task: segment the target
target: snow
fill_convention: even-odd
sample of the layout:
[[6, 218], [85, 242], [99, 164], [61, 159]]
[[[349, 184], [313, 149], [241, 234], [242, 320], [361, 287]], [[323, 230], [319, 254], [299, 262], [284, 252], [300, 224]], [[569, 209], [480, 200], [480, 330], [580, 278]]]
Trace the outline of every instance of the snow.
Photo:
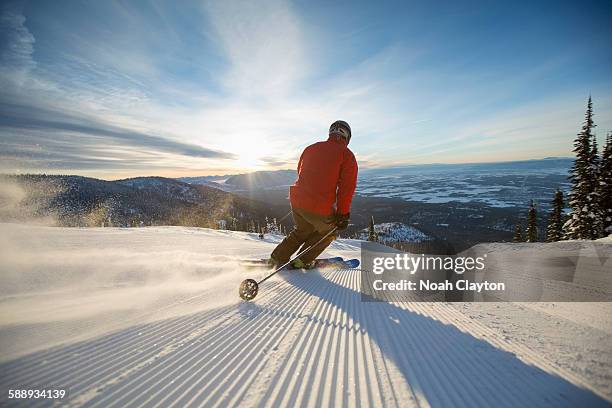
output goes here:
[[[254, 234], [193, 228], [165, 227], [131, 228], [59, 228], [0, 223], [0, 389], [31, 384], [52, 384], [70, 387], [70, 404], [103, 407], [144, 406], [301, 406], [575, 406], [608, 406], [612, 400], [610, 342], [612, 310], [610, 304], [424, 303], [370, 303], [359, 300], [359, 270], [285, 271], [262, 284], [255, 302], [242, 302], [237, 295], [238, 284], [247, 277], [261, 278], [265, 272], [238, 268], [238, 259], [266, 257], [282, 237], [267, 235], [263, 241]], [[325, 254], [359, 258], [359, 240], [337, 240]], [[492, 244], [493, 252], [511, 251], [517, 257], [527, 244], [512, 245]]]
[[550, 186], [558, 186], [564, 191], [568, 191], [570, 186], [565, 177], [572, 161], [565, 159], [557, 161], [548, 161], [540, 160], [529, 163], [523, 162], [470, 165], [419, 165], [400, 168], [385, 168], [364, 170], [360, 175], [357, 193], [366, 196], [393, 198], [430, 203], [482, 203], [492, 207], [503, 208], [517, 207], [521, 208], [533, 197], [542, 197], [539, 203], [542, 208], [549, 208], [549, 197], [552, 193]]
[[[377, 235], [377, 240], [382, 243], [395, 242], [421, 242], [431, 240], [431, 237], [414, 227], [400, 222], [388, 222], [386, 223], [381, 223], [375, 224], [374, 229]], [[369, 233], [369, 229], [366, 228], [358, 232], [357, 236], [363, 240], [367, 240]]]
[[597, 242], [606, 243], [612, 243], [612, 234], [611, 234], [606, 237], [601, 238], [596, 240]]

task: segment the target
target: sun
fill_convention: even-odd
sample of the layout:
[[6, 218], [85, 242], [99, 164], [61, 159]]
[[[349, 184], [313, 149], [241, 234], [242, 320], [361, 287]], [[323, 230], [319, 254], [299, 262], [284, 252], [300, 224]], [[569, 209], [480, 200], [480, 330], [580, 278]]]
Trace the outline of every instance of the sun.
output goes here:
[[242, 139], [239, 144], [234, 145], [230, 151], [237, 156], [233, 163], [235, 167], [241, 170], [252, 171], [264, 169], [266, 167], [264, 162], [260, 159], [269, 155], [266, 149], [266, 143], [264, 143], [260, 140], [248, 138], [250, 139]]
[[280, 164], [286, 164], [288, 155], [287, 152], [283, 152], [282, 147], [270, 140], [264, 137], [228, 137], [224, 142], [228, 145], [219, 147], [223, 150], [231, 153], [235, 156], [227, 163], [237, 171], [248, 172], [277, 169]]
[[250, 153], [245, 153], [243, 154], [239, 154], [235, 162], [236, 167], [242, 170], [248, 170], [252, 171], [260, 169], [262, 166], [262, 162], [256, 157], [259, 157]]

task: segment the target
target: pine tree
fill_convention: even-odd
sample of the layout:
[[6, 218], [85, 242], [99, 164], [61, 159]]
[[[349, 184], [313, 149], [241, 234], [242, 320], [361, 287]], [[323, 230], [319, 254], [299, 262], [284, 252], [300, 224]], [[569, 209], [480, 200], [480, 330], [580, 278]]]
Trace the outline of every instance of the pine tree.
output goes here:
[[590, 161], [592, 165], [594, 173], [597, 175], [598, 174], [599, 160], [599, 155], [598, 150], [597, 139], [595, 135], [593, 135], [591, 142], [591, 148]]
[[372, 215], [369, 226], [368, 242], [369, 241], [373, 242], [377, 242], [378, 239], [377, 236], [375, 229], [374, 219]]
[[522, 232], [522, 228], [520, 224], [516, 224], [514, 232], [513, 241], [516, 242], [522, 242], [523, 240]]
[[593, 204], [592, 219], [592, 239], [600, 238], [604, 236], [604, 211], [602, 206], [602, 202], [600, 197], [601, 189], [599, 184], [600, 180], [600, 159], [598, 149], [596, 136], [594, 134], [591, 144], [591, 165], [593, 173], [593, 183], [592, 187], [591, 200]]
[[275, 217], [270, 220], [266, 216], [266, 231], [269, 233], [275, 234], [279, 234], [280, 232], [280, 228]]
[[527, 226], [525, 233], [526, 242], [537, 242], [538, 238], [537, 227], [537, 218], [536, 207], [533, 201], [531, 201], [528, 213]]
[[565, 238], [570, 239], [592, 239], [601, 235], [601, 212], [599, 208], [600, 203], [597, 197], [596, 187], [597, 183], [596, 178], [597, 154], [596, 143], [593, 147], [594, 136], [592, 132], [594, 128], [592, 102], [591, 97], [589, 97], [584, 123], [574, 142], [574, 147], [573, 151], [576, 155], [576, 159], [569, 176], [572, 186], [568, 201], [571, 211], [569, 219], [563, 226]]
[[602, 227], [603, 235], [612, 234], [612, 132], [609, 132], [606, 138], [606, 142], [603, 148], [599, 168], [599, 175], [598, 185], [600, 204], [600, 209], [602, 212]]
[[554, 198], [552, 202], [552, 207], [549, 216], [547, 231], [546, 242], [553, 242], [560, 241], [563, 236], [562, 232], [563, 206], [564, 206], [563, 193], [558, 189], [555, 194]]

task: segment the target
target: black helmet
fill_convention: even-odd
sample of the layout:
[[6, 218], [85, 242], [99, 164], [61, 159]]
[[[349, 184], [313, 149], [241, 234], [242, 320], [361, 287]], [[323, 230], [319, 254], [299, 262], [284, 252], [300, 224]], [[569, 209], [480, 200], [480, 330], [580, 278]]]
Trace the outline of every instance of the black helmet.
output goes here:
[[350, 141], [351, 137], [351, 129], [349, 125], [346, 121], [338, 120], [331, 124], [329, 131], [329, 135], [335, 134], [340, 136], [347, 140], [347, 145]]

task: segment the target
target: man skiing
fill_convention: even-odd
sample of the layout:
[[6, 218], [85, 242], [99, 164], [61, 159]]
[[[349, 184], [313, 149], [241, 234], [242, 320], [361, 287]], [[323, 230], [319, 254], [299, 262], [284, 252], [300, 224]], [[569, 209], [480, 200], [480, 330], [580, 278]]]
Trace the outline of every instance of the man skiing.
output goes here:
[[[298, 178], [290, 188], [289, 193], [295, 227], [291, 232], [272, 252], [269, 262], [270, 266], [275, 267], [285, 264], [298, 249], [303, 250], [315, 244], [335, 227], [341, 230], [347, 229], [350, 213], [350, 207], [355, 189], [358, 169], [354, 154], [347, 147], [351, 138], [351, 128], [347, 122], [339, 120], [330, 125], [328, 140], [309, 145], [301, 155], [297, 168]], [[335, 234], [331, 234], [319, 244], [291, 263], [294, 268], [310, 268], [314, 266], [315, 260], [336, 237]]]

